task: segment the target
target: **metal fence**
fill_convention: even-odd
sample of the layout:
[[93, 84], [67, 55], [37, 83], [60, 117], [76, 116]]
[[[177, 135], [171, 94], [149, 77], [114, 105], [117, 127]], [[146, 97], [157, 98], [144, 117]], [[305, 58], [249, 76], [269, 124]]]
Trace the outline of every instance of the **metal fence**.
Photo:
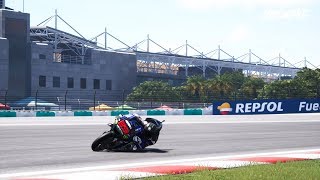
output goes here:
[[[151, 91], [138, 97], [133, 98], [129, 96], [130, 92], [125, 90], [111, 91], [78, 90], [39, 90], [28, 92], [27, 91], [25, 97], [20, 97], [13, 95], [15, 93], [5, 90], [0, 90], [0, 103], [9, 105], [12, 110], [90, 110], [102, 110], [106, 107], [102, 107], [98, 105], [104, 104], [116, 109], [124, 109], [128, 108], [139, 109], [153, 109], [165, 105], [174, 108], [204, 108], [210, 106], [213, 101], [243, 100], [262, 99], [272, 99], [303, 98], [303, 97], [310, 98], [314, 98], [316, 97], [304, 94], [290, 94], [290, 92], [282, 94], [275, 92], [267, 97], [259, 97], [257, 93], [249, 95], [238, 91], [229, 92], [228, 94], [218, 92], [214, 93], [192, 93], [189, 91], [177, 91], [170, 93], [155, 91]], [[124, 104], [130, 107], [123, 107]], [[260, 91], [260, 95], [265, 93]]]
[[9, 105], [11, 110], [90, 110], [102, 110], [106, 108], [98, 105], [104, 104], [111, 107], [115, 109], [126, 109], [130, 108], [135, 109], [153, 109], [165, 105], [169, 106], [173, 108], [201, 108], [206, 107], [210, 105], [209, 103], [205, 103], [194, 101], [195, 102], [166, 101], [161, 101], [157, 98], [151, 98], [147, 97], [136, 101], [128, 101], [127, 97], [130, 92], [125, 90], [113, 91], [93, 91], [69, 90], [65, 91], [39, 90], [30, 92], [26, 92], [26, 96], [24, 97], [12, 95], [11, 91], [0, 90], [0, 103]]

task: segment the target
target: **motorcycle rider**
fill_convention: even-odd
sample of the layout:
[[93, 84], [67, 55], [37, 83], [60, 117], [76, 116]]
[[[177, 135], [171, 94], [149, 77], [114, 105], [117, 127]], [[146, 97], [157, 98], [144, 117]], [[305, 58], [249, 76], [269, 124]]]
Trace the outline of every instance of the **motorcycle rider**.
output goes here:
[[129, 114], [127, 115], [120, 115], [117, 117], [119, 121], [123, 121], [122, 122], [118, 124], [116, 128], [123, 134], [123, 139], [128, 141], [131, 142], [126, 145], [126, 150], [137, 151], [141, 150], [148, 146], [155, 144], [157, 142], [162, 125], [160, 124], [156, 124], [152, 122], [143, 121], [141, 117], [137, 114]]

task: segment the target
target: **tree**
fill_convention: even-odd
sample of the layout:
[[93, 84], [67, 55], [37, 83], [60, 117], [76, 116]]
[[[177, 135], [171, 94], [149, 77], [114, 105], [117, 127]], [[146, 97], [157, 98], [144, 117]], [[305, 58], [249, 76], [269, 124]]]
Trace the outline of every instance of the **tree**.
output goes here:
[[265, 83], [261, 78], [246, 77], [240, 72], [226, 73], [222, 75], [218, 75], [213, 78], [207, 80], [201, 76], [192, 76], [187, 78], [187, 80], [183, 86], [173, 87], [167, 83], [159, 81], [147, 81], [134, 88], [133, 92], [127, 97], [127, 100], [134, 101], [139, 101], [143, 100], [152, 101], [178, 101], [180, 102], [185, 101], [190, 102], [194, 101], [209, 102], [215, 99], [227, 99], [236, 98], [238, 93], [236, 92], [240, 91], [245, 99], [266, 98], [293, 98], [320, 97], [320, 69], [313, 70], [305, 68], [298, 72], [296, 78], [289, 80], [280, 80], [269, 83]]
[[211, 95], [212, 94], [215, 98], [219, 99], [224, 98], [229, 98], [233, 90], [232, 83], [226, 79], [223, 79], [223, 77], [218, 75], [213, 78], [208, 80], [207, 83], [207, 88]]
[[189, 98], [193, 98], [192, 97], [188, 91], [187, 91], [185, 86], [176, 86], [178, 87], [173, 87], [172, 89], [174, 93], [175, 93], [177, 98], [176, 101], [180, 102], [187, 101], [188, 101]]
[[277, 99], [296, 98], [301, 98], [310, 97], [310, 93], [308, 89], [303, 82], [300, 81], [296, 79], [292, 79], [294, 80], [281, 80], [275, 81], [265, 85], [264, 87], [264, 91], [259, 93], [259, 97], [262, 98]]
[[251, 77], [247, 77], [245, 81], [242, 85], [240, 90], [243, 97], [241, 98], [250, 99], [254, 99], [258, 97], [259, 91], [261, 91], [263, 88], [265, 84], [265, 83], [262, 79], [258, 78]]
[[240, 89], [243, 84], [246, 80], [246, 78], [243, 73], [239, 71], [234, 71], [236, 72], [228, 72], [221, 75], [221, 79], [227, 82], [231, 85], [234, 90], [236, 90]]
[[127, 100], [130, 101], [140, 101], [144, 100], [149, 101], [177, 101], [179, 98], [177, 93], [173, 91], [173, 87], [171, 86], [167, 83], [160, 81], [145, 81], [138, 86], [134, 88], [132, 93], [128, 95]]
[[185, 88], [191, 95], [197, 99], [199, 99], [202, 97], [199, 97], [205, 94], [205, 89], [206, 79], [201, 76], [190, 76], [192, 77], [188, 77], [186, 82], [185, 84]]
[[303, 83], [309, 90], [310, 94], [312, 94], [317, 97], [320, 97], [320, 69], [316, 69], [314, 70], [307, 68], [303, 68], [302, 70], [298, 72], [296, 77], [294, 78], [301, 83]]

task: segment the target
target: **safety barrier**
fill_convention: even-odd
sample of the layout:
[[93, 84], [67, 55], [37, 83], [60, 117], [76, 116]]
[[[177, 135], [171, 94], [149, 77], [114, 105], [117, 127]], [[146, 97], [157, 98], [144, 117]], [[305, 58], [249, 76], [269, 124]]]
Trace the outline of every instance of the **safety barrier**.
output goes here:
[[288, 99], [280, 100], [282, 99], [272, 100], [262, 100], [240, 101], [216, 101], [212, 103], [212, 108], [196, 109], [183, 109], [161, 110], [124, 110], [102, 111], [0, 111], [0, 117], [43, 117], [66, 116], [117, 116], [121, 114], [124, 115], [131, 113], [132, 114], [136, 113], [142, 116], [148, 116], [171, 115], [227, 115], [256, 114], [274, 114], [297, 113], [313, 113], [320, 112], [320, 98], [315, 99]]
[[0, 117], [16, 117], [16, 112], [12, 111], [0, 111]]
[[130, 110], [98, 111], [0, 111], [0, 117], [45, 117], [66, 116], [117, 116], [121, 114], [123, 115], [136, 113], [142, 116], [151, 116], [172, 115], [211, 115], [212, 113], [212, 109], [175, 109], [173, 110]]
[[202, 109], [202, 115], [212, 115], [213, 111], [211, 108], [205, 108], [207, 109]]
[[147, 115], [165, 115], [165, 111], [163, 110], [149, 110], [148, 112], [147, 110]]
[[74, 112], [72, 111], [55, 111], [55, 115], [58, 116], [74, 116]]
[[36, 113], [36, 117], [54, 117], [55, 115], [55, 113], [51, 111], [37, 111]]
[[129, 111], [123, 110], [121, 111], [111, 111], [111, 116], [117, 116], [121, 114], [124, 115], [129, 114]]
[[16, 111], [16, 116], [19, 117], [36, 117], [36, 111]]
[[146, 116], [147, 115], [147, 111], [145, 110], [130, 110], [130, 113], [135, 114], [139, 114], [141, 116]]
[[109, 111], [92, 111], [92, 116], [111, 116], [111, 112]]
[[185, 109], [184, 111], [184, 115], [202, 115], [202, 109]]
[[74, 114], [74, 116], [92, 116], [92, 112], [90, 111], [75, 111]]

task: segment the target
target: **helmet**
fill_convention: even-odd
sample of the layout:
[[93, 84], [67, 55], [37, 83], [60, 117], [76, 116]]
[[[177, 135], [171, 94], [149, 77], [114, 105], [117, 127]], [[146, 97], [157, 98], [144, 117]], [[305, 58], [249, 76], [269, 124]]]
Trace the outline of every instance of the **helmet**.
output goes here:
[[162, 125], [161, 124], [157, 126], [156, 124], [152, 122], [148, 122], [146, 126], [145, 125], [145, 130], [152, 135], [158, 134], [162, 128]]
[[139, 120], [142, 121], [142, 119], [139, 115], [135, 113], [136, 114], [131, 114], [134, 116]]
[[126, 119], [124, 118], [126, 117], [121, 114], [117, 115], [119, 116], [115, 116], [115, 120], [117, 121], [122, 120]]

